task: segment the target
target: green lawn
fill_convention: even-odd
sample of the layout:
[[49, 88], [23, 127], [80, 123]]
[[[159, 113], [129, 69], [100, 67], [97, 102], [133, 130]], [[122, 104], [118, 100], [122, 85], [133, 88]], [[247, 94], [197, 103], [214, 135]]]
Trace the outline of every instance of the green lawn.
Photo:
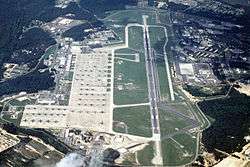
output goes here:
[[118, 54], [125, 54], [123, 53], [130, 54], [134, 54], [139, 53], [139, 52], [129, 48], [123, 48], [121, 49], [115, 50], [115, 55]]
[[180, 113], [188, 117], [192, 118], [193, 116], [192, 111], [190, 110], [192, 110], [186, 102], [178, 102], [176, 103], [172, 103], [168, 104], [170, 107], [175, 109]]
[[[175, 88], [177, 95], [175, 97], [175, 101], [178, 102], [176, 101], [181, 102], [185, 102], [190, 110], [190, 111], [196, 115], [196, 119], [200, 121], [199, 122], [201, 123], [201, 129], [206, 129], [209, 124], [210, 124], [206, 119], [201, 113], [199, 109], [197, 108], [195, 104], [191, 103], [189, 100], [183, 93], [180, 89], [176, 88]], [[211, 120], [213, 121], [212, 118]]]
[[67, 75], [63, 78], [66, 80], [72, 81], [73, 79], [74, 72], [72, 71], [68, 72]]
[[159, 79], [160, 89], [160, 97], [162, 101], [170, 101], [170, 94], [169, 83], [167, 75], [167, 73], [164, 59], [163, 61], [159, 62], [156, 63], [157, 67]]
[[147, 166], [152, 166], [151, 160], [154, 158], [154, 142], [150, 142], [149, 145], [148, 145], [143, 149], [137, 152], [137, 158], [140, 164], [140, 165]]
[[149, 35], [151, 47], [155, 50], [157, 54], [164, 54], [164, 48], [165, 50], [164, 46], [166, 42], [166, 36], [164, 28], [158, 27], [149, 27]]
[[127, 25], [129, 23], [138, 23], [142, 24], [143, 22], [142, 15], [148, 15], [148, 24], [156, 24], [156, 16], [154, 11], [149, 9], [143, 9], [143, 10], [135, 8], [136, 9], [122, 10], [118, 11], [115, 13], [113, 13], [105, 18], [105, 21], [110, 20], [111, 20], [116, 24]]
[[122, 60], [117, 60], [115, 61], [115, 65], [114, 72], [115, 70], [114, 93], [114, 104], [118, 105], [125, 104], [132, 104], [148, 102], [148, 93], [147, 88], [148, 90], [147, 82], [145, 64], [144, 62], [138, 62], [140, 63], [134, 62], [130, 62]]
[[180, 130], [188, 126], [189, 124], [183, 119], [177, 116], [164, 111], [160, 109], [159, 110], [159, 119], [160, 123], [161, 137], [163, 138], [168, 135], [172, 134], [179, 131]]
[[117, 132], [124, 133], [126, 132], [126, 129], [122, 127], [124, 126], [119, 126], [119, 123], [122, 123], [126, 125], [127, 127], [127, 132], [128, 134], [142, 136], [147, 137], [151, 137], [152, 135], [151, 123], [150, 112], [149, 106], [140, 106], [136, 107], [131, 107], [119, 108], [115, 108], [113, 112], [113, 121], [114, 121], [113, 125], [113, 130]]
[[125, 26], [129, 23], [136, 23], [143, 24], [143, 20], [142, 17], [143, 15], [147, 15], [149, 16], [147, 20], [148, 24], [156, 24], [156, 17], [155, 12], [149, 9], [150, 10], [143, 9], [145, 10], [137, 9], [130, 9], [128, 10], [120, 10], [112, 12], [110, 12], [110, 15], [106, 17], [103, 21], [105, 25], [114, 31], [118, 37], [116, 40], [115, 40], [111, 42], [125, 41]]
[[30, 105], [35, 103], [35, 100], [30, 100], [28, 99], [21, 101], [14, 99], [10, 101], [9, 104], [13, 106], [23, 106]]
[[125, 54], [128, 53], [132, 53], [136, 52], [133, 50], [138, 50], [140, 53], [140, 62], [130, 62], [122, 60], [115, 60], [114, 73], [115, 78], [114, 79], [114, 104], [119, 105], [124, 104], [128, 104], [143, 103], [148, 102], [148, 91], [146, 71], [145, 62], [145, 57], [144, 53], [141, 53], [144, 51], [143, 36], [142, 28], [140, 27], [130, 27], [129, 30], [129, 44], [130, 48], [121, 49], [116, 51], [116, 53], [121, 53]]
[[163, 161], [164, 165], [169, 166], [178, 166], [187, 164], [192, 162], [195, 158], [197, 146], [197, 140], [196, 138], [192, 138], [190, 135], [186, 134], [178, 134], [171, 139], [171, 138], [163, 140], [161, 144], [162, 145], [162, 149]]
[[132, 26], [134, 27], [129, 27], [128, 32], [129, 37], [128, 38], [128, 42], [129, 48], [140, 51], [140, 52], [144, 52], [145, 48], [144, 47], [143, 29], [142, 27], [136, 27]]
[[23, 115], [22, 112], [19, 112], [16, 119], [11, 118], [11, 115], [3, 115], [2, 118], [3, 119], [12, 123], [16, 125], [17, 126], [19, 126], [21, 122], [22, 116]]
[[54, 54], [58, 47], [57, 45], [53, 45], [49, 47], [46, 51], [43, 56], [44, 56], [44, 59], [49, 59], [49, 56]]

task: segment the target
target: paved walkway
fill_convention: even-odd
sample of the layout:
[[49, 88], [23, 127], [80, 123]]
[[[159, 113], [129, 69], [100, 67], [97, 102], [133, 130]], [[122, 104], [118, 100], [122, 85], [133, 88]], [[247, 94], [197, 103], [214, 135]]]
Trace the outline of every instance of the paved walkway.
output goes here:
[[143, 106], [150, 105], [150, 103], [140, 103], [136, 104], [132, 104], [120, 105], [113, 105], [114, 108], [119, 108], [130, 107]]

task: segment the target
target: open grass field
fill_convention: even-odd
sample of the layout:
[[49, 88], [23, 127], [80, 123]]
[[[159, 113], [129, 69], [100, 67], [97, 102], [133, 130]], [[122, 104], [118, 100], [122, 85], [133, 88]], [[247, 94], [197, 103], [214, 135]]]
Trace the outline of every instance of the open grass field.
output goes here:
[[[201, 123], [201, 127], [199, 128], [203, 129], [206, 129], [210, 124], [210, 122], [205, 118], [206, 116], [202, 114], [200, 110], [198, 109], [196, 105], [190, 102], [189, 101], [188, 97], [186, 97], [182, 91], [180, 89], [176, 88], [175, 87], [176, 93], [176, 97], [175, 95], [176, 100], [174, 100], [178, 103], [182, 103], [185, 102], [189, 109], [189, 111], [191, 111], [196, 118]], [[181, 110], [180, 111], [181, 113]]]
[[139, 53], [139, 52], [130, 48], [124, 48], [116, 50], [115, 51], [115, 57], [117, 53], [118, 54], [125, 54], [123, 53], [128, 54], [134, 54]]
[[148, 102], [148, 91], [146, 71], [145, 62], [145, 57], [144, 53], [142, 53], [144, 50], [143, 39], [143, 35], [142, 28], [140, 27], [130, 27], [129, 30], [129, 48], [117, 50], [116, 51], [115, 53], [120, 53], [127, 54], [134, 53], [137, 49], [137, 53], [140, 52], [139, 57], [140, 55], [140, 62], [131, 62], [123, 60], [115, 60], [114, 73], [114, 104], [119, 105], [126, 104], [130, 104], [143, 103]]
[[166, 69], [165, 62], [163, 59], [161, 62], [158, 62], [156, 63], [157, 67], [158, 74], [159, 78], [160, 92], [160, 99], [163, 101], [170, 101], [170, 95], [169, 82], [167, 77], [167, 73]]
[[17, 126], [19, 126], [21, 122], [22, 116], [22, 112], [18, 112], [20, 113], [17, 113], [15, 118], [13, 117], [10, 116], [12, 115], [6, 115], [8, 114], [3, 115], [2, 118], [3, 119], [7, 121], [16, 125]]
[[27, 105], [31, 105], [35, 103], [35, 100], [30, 100], [28, 99], [21, 101], [14, 99], [12, 100], [8, 103], [8, 105], [17, 106], [23, 106], [23, 107]]
[[175, 103], [169, 103], [168, 106], [172, 108], [173, 108], [180, 113], [191, 118], [193, 118], [192, 109], [186, 102], [179, 102]]
[[180, 130], [188, 126], [189, 124], [183, 119], [177, 116], [164, 111], [160, 109], [159, 110], [159, 118], [161, 134], [161, 137], [164, 138], [171, 134], [176, 133]]
[[167, 41], [164, 28], [162, 27], [149, 27], [149, 31], [151, 47], [155, 50], [156, 54], [164, 54], [164, 50], [165, 50], [164, 46]]
[[177, 166], [184, 165], [190, 163], [194, 160], [196, 156], [197, 146], [197, 139], [192, 137], [191, 135], [182, 133], [184, 134], [178, 134], [171, 138], [166, 139], [162, 141], [161, 146], [162, 144], [162, 149], [163, 161], [164, 165], [169, 166]]
[[147, 88], [148, 90], [147, 82], [145, 66], [144, 62], [138, 62], [140, 63], [135, 62], [131, 62], [122, 60], [116, 60], [115, 63], [115, 69], [114, 96], [114, 104], [119, 105], [126, 104], [130, 104], [143, 103], [148, 102], [148, 93]]
[[139, 106], [135, 107], [129, 107], [119, 108], [115, 108], [113, 112], [113, 129], [115, 132], [126, 133], [128, 134], [142, 136], [147, 137], [151, 137], [152, 135], [151, 122], [150, 111], [149, 106]]
[[43, 56], [44, 56], [44, 59], [49, 59], [49, 56], [54, 54], [58, 47], [57, 45], [53, 45], [49, 47], [46, 51]]
[[110, 28], [114, 31], [117, 36], [117, 39], [111, 42], [124, 42], [125, 40], [125, 30], [124, 32], [125, 26], [129, 23], [136, 23], [143, 24], [142, 14], [143, 15], [147, 15], [149, 16], [147, 21], [149, 25], [150, 24], [157, 24], [156, 21], [156, 12], [152, 10], [148, 9], [142, 9], [134, 8], [136, 9], [120, 10], [110, 12], [108, 16], [102, 20], [106, 26]]
[[154, 157], [154, 142], [150, 142], [146, 147], [141, 150], [137, 152], [137, 156], [138, 162], [141, 164], [139, 165], [148, 166], [152, 166], [153, 164], [152, 165], [151, 161]]
[[147, 15], [149, 16], [148, 20], [148, 24], [156, 24], [156, 15], [155, 11], [151, 10], [150, 9], [146, 10], [135, 8], [136, 9], [121, 10], [111, 14], [104, 19], [104, 21], [112, 20], [112, 22], [116, 24], [125, 25], [129, 23], [138, 23], [142, 24], [143, 22], [142, 15]]
[[[193, 112], [194, 112], [201, 123], [201, 129], [203, 129], [203, 130], [207, 128], [210, 124], [210, 121], [204, 118], [207, 117], [201, 113], [201, 111], [197, 108], [198, 107], [193, 104], [189, 103], [187, 104], [192, 108]], [[212, 119], [211, 120], [212, 122]]]
[[140, 27], [132, 26], [134, 27], [129, 27], [128, 30], [128, 36], [129, 34], [128, 41], [129, 43], [128, 44], [130, 49], [136, 50], [140, 52], [144, 52], [145, 48], [144, 47], [143, 30], [143, 29], [144, 28]]

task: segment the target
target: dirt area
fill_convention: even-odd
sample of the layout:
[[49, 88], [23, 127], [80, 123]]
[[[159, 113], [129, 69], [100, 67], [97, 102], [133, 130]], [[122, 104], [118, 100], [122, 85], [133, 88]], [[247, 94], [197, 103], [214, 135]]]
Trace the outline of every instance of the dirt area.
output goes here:
[[248, 96], [250, 96], [250, 84], [244, 84], [240, 83], [239, 86], [240, 87], [235, 89], [241, 93], [246, 94]]

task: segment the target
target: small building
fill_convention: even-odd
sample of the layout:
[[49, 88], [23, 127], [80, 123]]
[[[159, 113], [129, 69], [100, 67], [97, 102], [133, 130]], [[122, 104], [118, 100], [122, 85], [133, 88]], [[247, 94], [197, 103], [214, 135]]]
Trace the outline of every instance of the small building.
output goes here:
[[192, 63], [181, 63], [179, 64], [180, 70], [181, 75], [189, 75], [193, 76], [194, 75], [194, 71]]

